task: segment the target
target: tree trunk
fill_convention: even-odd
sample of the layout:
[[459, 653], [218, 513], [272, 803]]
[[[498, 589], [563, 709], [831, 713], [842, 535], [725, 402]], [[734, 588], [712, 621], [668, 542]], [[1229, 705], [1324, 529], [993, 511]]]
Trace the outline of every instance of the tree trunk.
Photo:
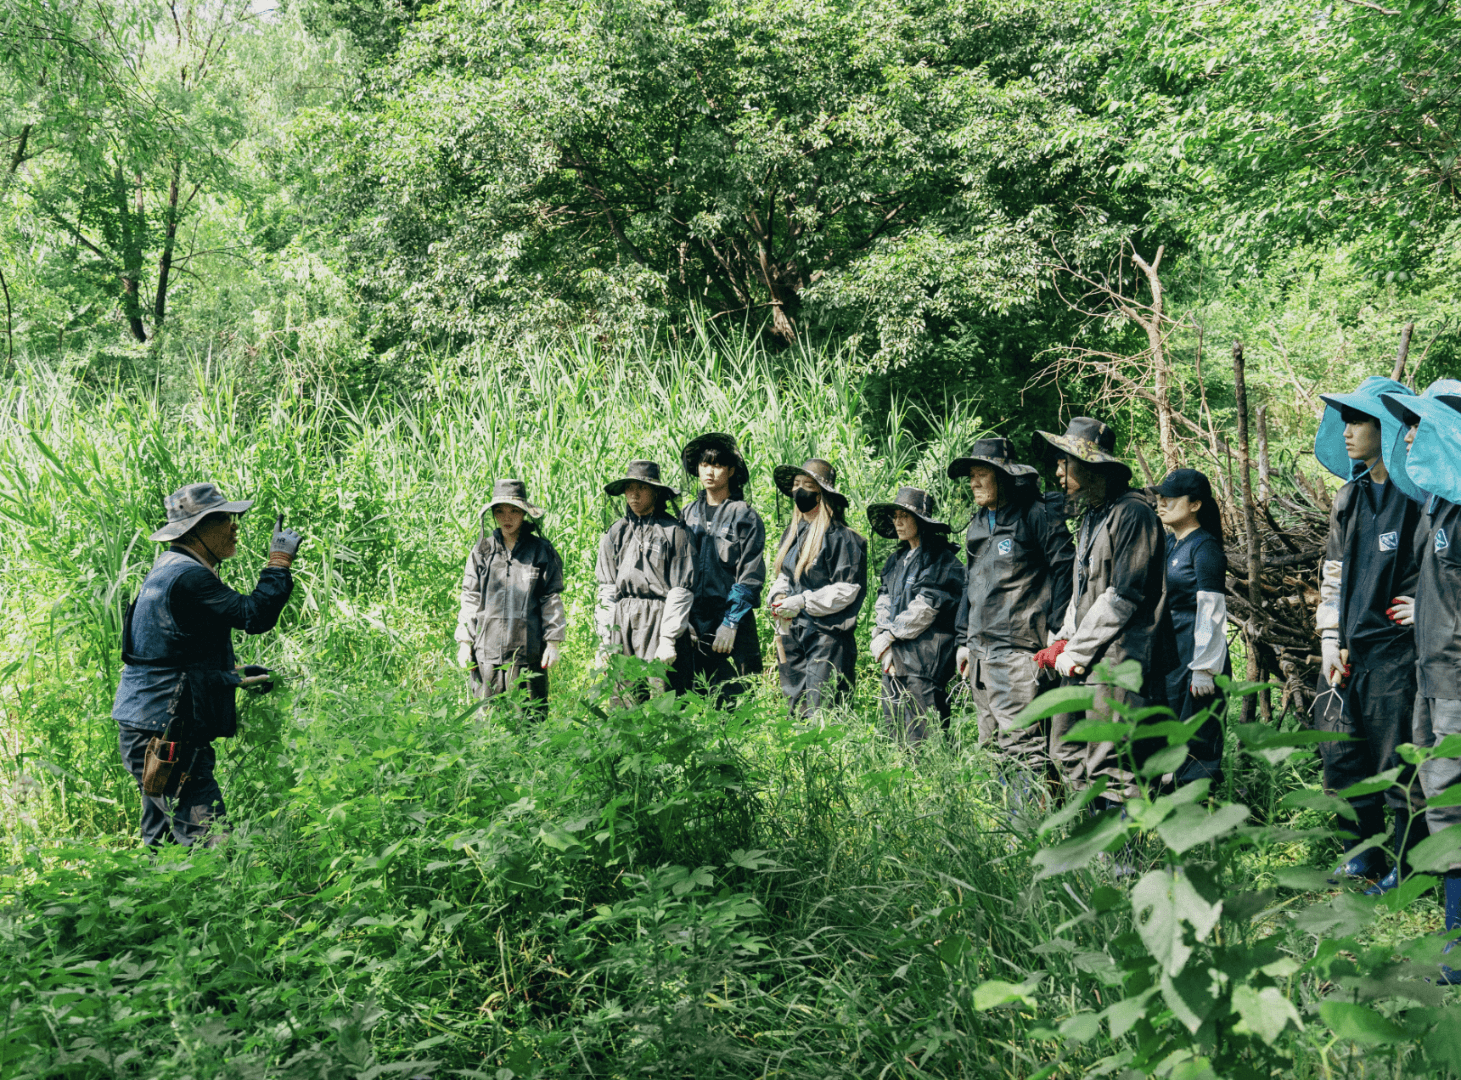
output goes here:
[[121, 304], [130, 332], [136, 341], [145, 343], [148, 339], [140, 305], [140, 285], [142, 270], [142, 214], [144, 209], [140, 174], [136, 176], [133, 198], [129, 200], [121, 164], [114, 168], [113, 185], [119, 226], [118, 231], [122, 259], [121, 282]]
[[1152, 297], [1150, 318], [1140, 320], [1148, 338], [1148, 346], [1152, 357], [1159, 441], [1166, 471], [1180, 467], [1180, 456], [1176, 441], [1170, 399], [1170, 375], [1163, 334], [1164, 310], [1164, 295], [1158, 269], [1165, 249], [1163, 245], [1159, 246], [1150, 264], [1132, 249], [1133, 259], [1146, 276]]
[[162, 252], [159, 259], [157, 287], [154, 308], [154, 326], [161, 326], [165, 318], [166, 300], [178, 221], [178, 207], [181, 160], [174, 163], [170, 184], [168, 202], [166, 210]]
[[1404, 379], [1409, 348], [1414, 328], [1414, 321], [1406, 323], [1402, 329], [1401, 337], [1397, 355], [1393, 368], [1391, 378], [1398, 382]]
[[12, 175], [18, 170], [19, 165], [25, 161], [29, 134], [32, 129], [32, 125], [28, 123], [22, 126], [18, 139], [17, 145], [10, 163], [8, 173]]
[[[1233, 347], [1234, 374], [1239, 443], [1239, 465], [1248, 561], [1248, 599], [1253, 615], [1249, 623], [1263, 610], [1261, 549], [1257, 528], [1257, 518], [1252, 486], [1248, 415], [1243, 346], [1235, 341]], [[1257, 627], [1249, 625], [1245, 630], [1248, 681], [1261, 681], [1262, 673], [1259, 663]], [[1254, 697], [1243, 698], [1242, 715], [1245, 722], [1252, 722]], [[1270, 719], [1271, 704], [1265, 695], [1259, 699], [1263, 709], [1265, 722]]]

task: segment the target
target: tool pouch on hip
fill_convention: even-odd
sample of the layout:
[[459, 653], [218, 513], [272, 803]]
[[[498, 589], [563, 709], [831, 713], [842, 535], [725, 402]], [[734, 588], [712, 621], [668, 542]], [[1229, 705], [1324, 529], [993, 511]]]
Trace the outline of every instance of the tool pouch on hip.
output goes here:
[[143, 794], [150, 796], [172, 796], [188, 779], [181, 763], [183, 744], [175, 741], [167, 741], [162, 737], [154, 736], [149, 741], [145, 753], [142, 782]]

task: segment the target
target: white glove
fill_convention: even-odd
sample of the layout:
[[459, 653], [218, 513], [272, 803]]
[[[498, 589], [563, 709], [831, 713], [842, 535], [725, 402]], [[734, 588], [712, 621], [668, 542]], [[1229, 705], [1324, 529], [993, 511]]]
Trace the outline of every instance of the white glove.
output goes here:
[[676, 639], [668, 637], [660, 637], [653, 659], [672, 665], [677, 657]]
[[733, 649], [738, 627], [722, 623], [718, 628], [712, 646], [714, 652], [721, 654], [729, 654]]
[[545, 672], [555, 666], [559, 659], [560, 652], [558, 643], [554, 642], [545, 642], [540, 665]]
[[883, 667], [883, 656], [891, 646], [893, 638], [890, 632], [880, 631], [873, 636], [870, 642], [870, 652], [874, 659]]
[[1391, 608], [1387, 612], [1392, 621], [1401, 626], [1410, 626], [1414, 624], [1414, 608], [1415, 602], [1414, 597], [1400, 596], [1393, 599]]
[[1322, 655], [1321, 672], [1327, 685], [1334, 686], [1342, 686], [1349, 673], [1346, 658], [1347, 650], [1340, 650], [1337, 638], [1325, 638], [1322, 642]]
[[1055, 666], [1058, 673], [1063, 677], [1071, 677], [1075, 675], [1085, 675], [1085, 669], [1077, 663], [1072, 655], [1063, 651], [1056, 659]]
[[968, 678], [970, 663], [970, 652], [967, 646], [960, 646], [957, 650], [956, 657], [956, 661], [958, 673], [961, 678]]
[[473, 653], [472, 644], [465, 642], [459, 642], [457, 652], [457, 663], [460, 668], [467, 669], [471, 669], [477, 666]]
[[785, 621], [793, 620], [806, 606], [806, 596], [803, 592], [782, 597], [773, 602], [771, 614], [775, 617]]
[[1193, 695], [1199, 697], [1207, 697], [1216, 693], [1216, 685], [1212, 674], [1206, 671], [1194, 670], [1191, 677], [1190, 688]]

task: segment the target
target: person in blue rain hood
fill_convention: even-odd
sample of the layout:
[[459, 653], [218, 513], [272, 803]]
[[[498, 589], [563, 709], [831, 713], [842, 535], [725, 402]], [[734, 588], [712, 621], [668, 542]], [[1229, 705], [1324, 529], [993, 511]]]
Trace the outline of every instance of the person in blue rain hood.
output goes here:
[[[1327, 406], [1316, 435], [1315, 454], [1321, 465], [1346, 482], [1333, 500], [1316, 619], [1322, 642], [1322, 664], [1313, 720], [1317, 729], [1351, 735], [1350, 742], [1322, 743], [1320, 749], [1326, 790], [1336, 792], [1391, 768], [1401, 768], [1399, 783], [1382, 792], [1350, 799], [1357, 821], [1337, 823], [1352, 835], [1341, 872], [1349, 876], [1377, 880], [1370, 891], [1377, 893], [1396, 887], [1404, 874], [1406, 852], [1426, 834], [1422, 792], [1414, 769], [1399, 757], [1398, 746], [1412, 741], [1411, 721], [1416, 691], [1416, 649], [1413, 629], [1393, 622], [1388, 613], [1396, 597], [1414, 594], [1417, 572], [1413, 543], [1422, 508], [1391, 478], [1383, 454], [1400, 432], [1400, 423], [1381, 395], [1415, 396], [1395, 380], [1370, 376], [1352, 394], [1320, 395]], [[1395, 865], [1388, 872], [1383, 847], [1365, 843], [1384, 834], [1386, 804], [1393, 813]]]
[[[1397, 596], [1389, 613], [1396, 624], [1413, 627], [1417, 652], [1417, 688], [1410, 738], [1418, 747], [1433, 748], [1449, 735], [1461, 735], [1461, 410], [1461, 380], [1445, 379], [1432, 384], [1421, 397], [1385, 393], [1382, 400], [1404, 427], [1386, 457], [1392, 480], [1405, 485], [1422, 501], [1422, 515], [1415, 533], [1414, 551], [1419, 570], [1414, 595]], [[1435, 758], [1420, 765], [1419, 776], [1426, 800], [1425, 821], [1431, 834], [1461, 824], [1461, 806], [1436, 806], [1436, 797], [1461, 780], [1461, 758]], [[1444, 874], [1444, 929], [1448, 932], [1461, 928], [1461, 862], [1456, 862]], [[1461, 974], [1446, 967], [1441, 982], [1461, 983]]]

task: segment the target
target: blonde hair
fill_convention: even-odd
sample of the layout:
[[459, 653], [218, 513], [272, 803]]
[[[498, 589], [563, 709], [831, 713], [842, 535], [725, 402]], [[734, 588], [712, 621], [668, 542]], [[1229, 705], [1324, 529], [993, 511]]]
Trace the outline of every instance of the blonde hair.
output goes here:
[[797, 532], [799, 524], [805, 520], [809, 525], [806, 538], [799, 551], [791, 580], [797, 581], [820, 555], [826, 533], [833, 520], [833, 512], [827, 497], [822, 495], [812, 515], [806, 515], [794, 507], [791, 522], [783, 536], [775, 562], [774, 575], [781, 576], [785, 556]]

